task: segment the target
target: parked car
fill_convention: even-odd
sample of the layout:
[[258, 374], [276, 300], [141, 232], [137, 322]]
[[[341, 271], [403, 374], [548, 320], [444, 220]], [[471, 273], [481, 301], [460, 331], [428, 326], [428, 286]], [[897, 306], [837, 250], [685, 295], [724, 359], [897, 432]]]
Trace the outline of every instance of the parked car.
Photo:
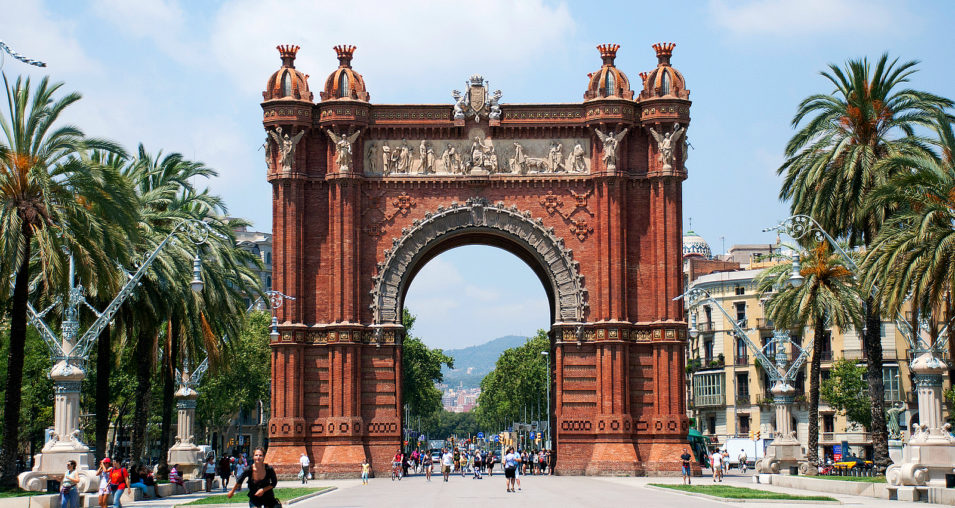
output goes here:
[[872, 467], [873, 462], [868, 460], [864, 460], [857, 457], [848, 456], [844, 456], [841, 460], [834, 463], [832, 467], [844, 469], [863, 469]]

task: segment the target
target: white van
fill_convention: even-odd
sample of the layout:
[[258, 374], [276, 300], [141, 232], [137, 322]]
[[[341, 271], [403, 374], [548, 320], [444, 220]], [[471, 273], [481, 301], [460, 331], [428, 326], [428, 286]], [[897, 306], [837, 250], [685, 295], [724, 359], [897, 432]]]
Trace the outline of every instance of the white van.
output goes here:
[[724, 444], [719, 449], [725, 449], [729, 455], [728, 461], [731, 466], [738, 467], [740, 453], [745, 451], [748, 466], [753, 466], [757, 460], [763, 458], [766, 447], [773, 441], [770, 439], [763, 439], [753, 440], [745, 438], [728, 438]]

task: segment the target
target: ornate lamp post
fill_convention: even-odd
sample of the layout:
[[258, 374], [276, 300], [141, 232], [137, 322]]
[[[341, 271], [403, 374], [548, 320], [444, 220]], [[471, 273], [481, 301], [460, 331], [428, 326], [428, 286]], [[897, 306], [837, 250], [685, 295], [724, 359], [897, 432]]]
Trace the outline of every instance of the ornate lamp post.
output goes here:
[[181, 473], [185, 476], [193, 478], [201, 477], [200, 467], [205, 458], [201, 456], [201, 451], [195, 443], [193, 431], [196, 405], [198, 394], [195, 390], [208, 368], [208, 356], [190, 373], [184, 369], [189, 362], [187, 356], [183, 361], [184, 368], [182, 372], [176, 369], [177, 383], [178, 387], [175, 393], [178, 414], [177, 425], [177, 434], [174, 445], [168, 450], [167, 458], [168, 464], [177, 464], [182, 468]]
[[[909, 321], [897, 314], [895, 318], [896, 327], [906, 340], [915, 359], [911, 361], [910, 366], [915, 378], [920, 425], [912, 431], [908, 442], [903, 448], [901, 461], [890, 466], [886, 471], [887, 482], [894, 486], [913, 486], [930, 485], [945, 486], [945, 474], [950, 474], [955, 463], [955, 439], [951, 433], [951, 425], [942, 421], [942, 376], [948, 367], [940, 357], [949, 339], [948, 326], [944, 327], [934, 341], [923, 338], [922, 329], [928, 329], [928, 320], [923, 317], [917, 321], [914, 331]], [[858, 266], [838, 244], [814, 219], [806, 215], [793, 215], [776, 226], [763, 230], [783, 232], [797, 240], [811, 234], [818, 241], [827, 241], [856, 275], [859, 271]], [[873, 286], [872, 295], [877, 290]]]
[[[178, 224], [160, 244], [150, 253], [113, 300], [101, 314], [85, 300], [83, 286], [75, 282], [74, 258], [70, 255], [69, 272], [69, 290], [61, 327], [61, 336], [57, 337], [43, 319], [52, 309], [62, 303], [60, 298], [39, 314], [28, 301], [28, 318], [48, 346], [54, 362], [50, 375], [54, 382], [54, 434], [35, 459], [34, 469], [19, 475], [20, 486], [26, 490], [45, 490], [47, 476], [63, 474], [68, 460], [75, 460], [81, 480], [79, 488], [86, 491], [97, 488], [97, 481], [91, 468], [93, 461], [89, 449], [81, 440], [79, 426], [81, 381], [86, 377], [85, 367], [92, 346], [123, 303], [132, 293], [161, 250], [177, 235], [183, 233], [197, 246], [205, 243], [210, 233], [217, 235], [208, 224], [197, 220], [184, 220]], [[83, 334], [79, 337], [79, 316], [82, 305], [98, 317]], [[202, 290], [201, 265], [198, 250], [193, 265], [193, 279], [189, 285], [196, 293]]]

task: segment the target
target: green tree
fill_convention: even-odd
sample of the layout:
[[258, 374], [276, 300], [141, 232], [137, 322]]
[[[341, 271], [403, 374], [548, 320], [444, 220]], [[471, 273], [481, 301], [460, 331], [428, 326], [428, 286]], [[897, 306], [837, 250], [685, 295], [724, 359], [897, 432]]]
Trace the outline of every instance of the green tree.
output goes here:
[[863, 265], [867, 282], [878, 287], [880, 299], [888, 311], [895, 313], [900, 311], [905, 303], [910, 301], [919, 315], [941, 317], [935, 321], [947, 322], [955, 316], [955, 300], [951, 296], [955, 279], [955, 180], [955, 136], [950, 118], [944, 114], [938, 114], [934, 128], [938, 137], [933, 142], [939, 152], [897, 156], [889, 159], [889, 165], [894, 167], [896, 176], [875, 192], [870, 204], [874, 208], [886, 208], [895, 210], [867, 252]]
[[251, 313], [245, 327], [235, 340], [230, 341], [230, 352], [229, 359], [215, 375], [206, 375], [198, 388], [197, 421], [203, 427], [217, 430], [222, 436], [225, 427], [241, 410], [250, 411], [255, 409], [259, 401], [269, 402], [269, 389], [271, 377], [269, 337], [271, 317], [268, 311], [256, 311]]
[[851, 360], [840, 359], [833, 363], [829, 378], [822, 381], [820, 390], [822, 398], [832, 407], [846, 416], [851, 421], [859, 424], [871, 430], [872, 419], [871, 400], [867, 393], [868, 382], [864, 379], [868, 370], [863, 366], [859, 366]]
[[[832, 234], [847, 239], [851, 247], [871, 245], [891, 210], [867, 208], [866, 204], [874, 191], [892, 176], [887, 160], [894, 156], [924, 154], [928, 148], [915, 134], [916, 127], [930, 125], [936, 114], [953, 104], [947, 99], [912, 89], [899, 89], [915, 71], [916, 61], [901, 64], [884, 54], [873, 67], [867, 59], [848, 61], [843, 69], [831, 63], [828, 71], [821, 74], [836, 88], [832, 93], [811, 95], [802, 101], [791, 125], [799, 129], [785, 147], [786, 162], [777, 170], [784, 178], [780, 193], [782, 199], [790, 201], [792, 213], [810, 215]], [[864, 344], [868, 360], [869, 395], [872, 401], [872, 429], [875, 463], [888, 465], [887, 432], [884, 419], [884, 388], [882, 380], [881, 309], [876, 300], [870, 297], [866, 301]]]
[[411, 334], [416, 318], [405, 308], [401, 319], [407, 333], [402, 346], [402, 398], [413, 416], [426, 417], [442, 409], [441, 399], [442, 393], [435, 387], [435, 383], [441, 382], [443, 378], [441, 370], [443, 365], [453, 368], [453, 358], [444, 354], [442, 349], [430, 349], [418, 338]]
[[[32, 275], [38, 275], [40, 291], [52, 299], [50, 288], [63, 287], [64, 260], [58, 246], [65, 245], [77, 256], [79, 266], [94, 274], [114, 261], [103, 254], [101, 241], [105, 224], [119, 225], [123, 230], [133, 232], [136, 218], [135, 198], [122, 177], [107, 166], [95, 164], [85, 154], [92, 149], [121, 152], [119, 147], [107, 141], [87, 138], [75, 127], [58, 125], [59, 116], [68, 107], [80, 99], [79, 94], [72, 93], [60, 98], [53, 97], [62, 84], [50, 84], [46, 77], [33, 89], [29, 79], [18, 78], [12, 86], [4, 75], [4, 83], [8, 104], [7, 115], [0, 115], [3, 137], [0, 141], [0, 252], [5, 253], [0, 263], [0, 280], [14, 280], [10, 311], [10, 340], [7, 364], [2, 449], [0, 453], [0, 486], [16, 485], [16, 457], [18, 453], [19, 419], [21, 404], [21, 391], [27, 323], [27, 301]], [[40, 267], [38, 271], [30, 271], [34, 256]], [[0, 293], [8, 293], [9, 284], [0, 284]]]
[[524, 412], [546, 407], [547, 388], [546, 383], [546, 360], [541, 353], [550, 350], [550, 341], [546, 331], [538, 330], [536, 336], [527, 340], [522, 346], [505, 350], [496, 363], [494, 369], [481, 381], [481, 393], [478, 398], [477, 409], [479, 420], [486, 427], [498, 427], [509, 422], [523, 419]]
[[767, 302], [765, 312], [777, 327], [784, 329], [801, 329], [807, 326], [812, 326], [814, 343], [810, 364], [808, 460], [815, 465], [819, 464], [818, 449], [819, 425], [820, 370], [822, 351], [821, 343], [828, 327], [861, 329], [862, 319], [862, 299], [853, 275], [839, 255], [832, 252], [825, 242], [813, 245], [808, 255], [802, 256], [800, 273], [806, 279], [800, 287], [787, 286], [786, 282], [792, 271], [792, 263], [782, 263], [767, 270], [757, 279], [758, 289], [761, 293], [768, 293], [780, 288]]

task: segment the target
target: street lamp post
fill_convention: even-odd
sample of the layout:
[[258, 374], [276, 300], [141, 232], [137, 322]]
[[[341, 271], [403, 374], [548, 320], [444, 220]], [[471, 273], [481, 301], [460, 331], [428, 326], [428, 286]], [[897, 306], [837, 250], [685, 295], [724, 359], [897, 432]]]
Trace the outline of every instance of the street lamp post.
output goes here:
[[[79, 427], [81, 381], [86, 377], [85, 365], [91, 348], [121, 306], [132, 293], [160, 252], [176, 235], [185, 234], [196, 246], [207, 242], [209, 234], [220, 235], [204, 222], [196, 220], [184, 220], [175, 226], [167, 236], [147, 257], [102, 313], [93, 308], [84, 297], [84, 287], [76, 282], [74, 257], [70, 255], [68, 278], [69, 290], [63, 312], [60, 337], [56, 336], [43, 319], [49, 312], [62, 303], [61, 297], [41, 312], [37, 312], [28, 301], [27, 306], [28, 318], [48, 347], [54, 362], [50, 375], [54, 382], [54, 431], [52, 437], [35, 458], [33, 470], [19, 474], [18, 482], [24, 490], [45, 490], [47, 477], [62, 474], [68, 461], [75, 459], [80, 478], [79, 490], [88, 492], [97, 489], [97, 481], [92, 469], [93, 461], [87, 445], [82, 442]], [[80, 314], [83, 305], [98, 317], [83, 334], [79, 336]], [[189, 286], [197, 292], [202, 290], [201, 265], [198, 250], [193, 265], [193, 278]]]
[[547, 438], [544, 443], [547, 448], [552, 450], [553, 448], [550, 442], [552, 437], [551, 428], [550, 391], [551, 393], [550, 373], [551, 365], [549, 355], [549, 351], [542, 351], [541, 353], [546, 359], [546, 380], [547, 402], [547, 423], [546, 427], [547, 435], [546, 433]]
[[208, 356], [190, 372], [186, 368], [189, 362], [186, 356], [183, 363], [183, 370], [176, 369], [176, 379], [178, 387], [174, 395], [177, 400], [177, 434], [174, 445], [167, 451], [167, 464], [179, 464], [181, 473], [184, 477], [201, 478], [200, 468], [205, 459], [195, 442], [193, 431], [195, 416], [197, 393], [195, 389], [198, 385], [208, 368]]
[[[893, 486], [913, 486], [930, 485], [945, 486], [945, 475], [951, 473], [955, 457], [955, 439], [951, 433], [951, 425], [942, 421], [942, 376], [949, 368], [940, 357], [949, 340], [948, 325], [944, 327], [934, 340], [923, 338], [922, 330], [928, 328], [928, 320], [923, 317], [917, 320], [915, 329], [899, 313], [895, 317], [896, 327], [906, 340], [914, 357], [909, 366], [915, 376], [920, 425], [911, 432], [908, 443], [903, 447], [901, 460], [886, 469], [886, 481]], [[855, 262], [827, 232], [812, 217], [805, 215], [795, 215], [764, 231], [782, 231], [797, 240], [811, 234], [815, 240], [827, 242], [856, 276], [860, 271]], [[876, 288], [872, 287], [870, 295], [875, 298]]]

